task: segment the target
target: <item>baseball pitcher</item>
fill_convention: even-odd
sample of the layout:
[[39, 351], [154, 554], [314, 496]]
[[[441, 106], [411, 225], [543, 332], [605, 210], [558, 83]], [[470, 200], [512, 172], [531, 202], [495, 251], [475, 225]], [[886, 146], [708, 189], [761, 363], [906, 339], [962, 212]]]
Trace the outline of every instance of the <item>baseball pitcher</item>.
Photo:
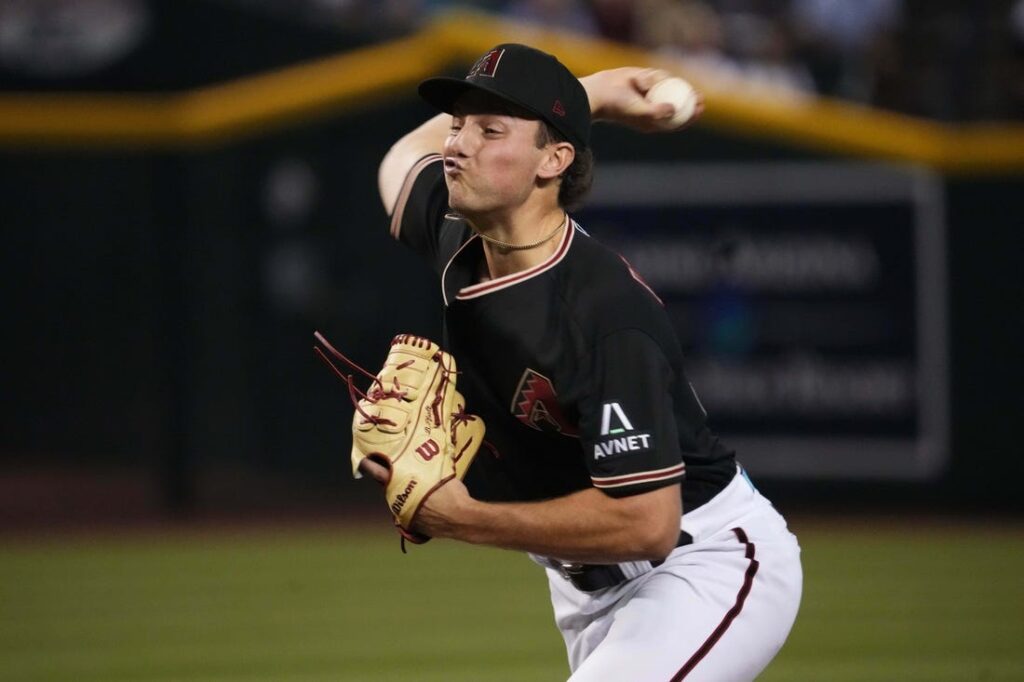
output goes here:
[[[545, 570], [557, 625], [564, 636], [572, 682], [748, 681], [758, 675], [782, 647], [797, 614], [802, 588], [800, 549], [783, 518], [756, 489], [731, 450], [708, 428], [704, 410], [684, 371], [681, 349], [661, 301], [620, 256], [591, 238], [569, 213], [584, 198], [592, 177], [591, 122], [604, 120], [651, 132], [682, 128], [679, 111], [688, 104], [647, 96], [669, 74], [653, 69], [621, 68], [578, 79], [553, 56], [520, 44], [502, 44], [482, 55], [464, 78], [432, 78], [419, 85], [419, 94], [441, 113], [397, 141], [379, 168], [379, 189], [394, 238], [421, 256], [437, 274], [444, 301], [445, 337], [438, 342], [400, 334], [393, 342], [384, 367], [360, 394], [349, 378], [355, 402], [353, 468], [383, 484], [389, 507], [403, 538], [415, 542], [444, 538], [522, 551]], [[326, 356], [340, 357], [321, 337]]]

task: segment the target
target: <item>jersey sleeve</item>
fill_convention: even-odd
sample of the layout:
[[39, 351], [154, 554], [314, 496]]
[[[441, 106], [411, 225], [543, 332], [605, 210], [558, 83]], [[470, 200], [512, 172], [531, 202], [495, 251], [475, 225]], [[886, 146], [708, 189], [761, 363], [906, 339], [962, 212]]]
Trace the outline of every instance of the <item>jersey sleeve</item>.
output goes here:
[[442, 158], [439, 154], [431, 154], [420, 159], [410, 170], [406, 177], [391, 214], [390, 227], [391, 235], [431, 262], [438, 261], [440, 236], [445, 215], [448, 211], [448, 193], [444, 180]]
[[638, 329], [628, 329], [611, 333], [600, 341], [592, 357], [592, 391], [580, 416], [581, 438], [587, 465], [593, 486], [614, 497], [622, 497], [649, 491], [681, 481], [685, 471], [674, 414], [671, 383], [676, 380], [669, 362], [661, 348], [647, 333]]

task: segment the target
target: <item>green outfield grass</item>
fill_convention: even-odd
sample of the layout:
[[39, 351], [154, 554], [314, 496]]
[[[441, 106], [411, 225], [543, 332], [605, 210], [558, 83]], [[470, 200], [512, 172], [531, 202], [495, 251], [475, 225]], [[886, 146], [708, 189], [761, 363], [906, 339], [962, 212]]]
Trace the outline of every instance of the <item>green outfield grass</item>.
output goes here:
[[[397, 537], [385, 530], [299, 528], [287, 530], [136, 532], [119, 537], [71, 535], [62, 538], [0, 539], [0, 681], [281, 680], [285, 681], [520, 682], [564, 680], [567, 672], [560, 637], [552, 624], [543, 574], [522, 555], [437, 542], [400, 554]], [[901, 681], [1024, 680], [1024, 545], [1020, 529], [915, 527], [802, 528], [794, 523], [804, 548], [805, 600], [789, 642], [761, 679], [821, 681], [886, 680]]]

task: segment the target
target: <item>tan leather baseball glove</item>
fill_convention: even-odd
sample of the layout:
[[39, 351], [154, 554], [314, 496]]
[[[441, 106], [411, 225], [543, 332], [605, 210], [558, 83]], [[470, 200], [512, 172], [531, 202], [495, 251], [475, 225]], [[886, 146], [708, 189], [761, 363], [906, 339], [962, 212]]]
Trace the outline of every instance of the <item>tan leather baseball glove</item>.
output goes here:
[[[384, 366], [376, 376], [367, 374], [373, 382], [359, 400], [351, 376], [344, 376], [320, 349], [315, 349], [349, 385], [356, 411], [353, 417], [352, 471], [355, 477], [361, 478], [360, 464], [367, 458], [387, 468], [391, 474], [385, 486], [385, 496], [396, 526], [404, 539], [420, 544], [431, 538], [412, 530], [418, 510], [432, 493], [454, 477], [463, 478], [483, 441], [485, 426], [481, 418], [465, 413], [465, 401], [456, 389], [456, 364], [454, 358], [428, 339], [401, 333], [393, 339]], [[314, 337], [335, 357], [355, 368], [364, 371], [331, 346], [321, 334]]]

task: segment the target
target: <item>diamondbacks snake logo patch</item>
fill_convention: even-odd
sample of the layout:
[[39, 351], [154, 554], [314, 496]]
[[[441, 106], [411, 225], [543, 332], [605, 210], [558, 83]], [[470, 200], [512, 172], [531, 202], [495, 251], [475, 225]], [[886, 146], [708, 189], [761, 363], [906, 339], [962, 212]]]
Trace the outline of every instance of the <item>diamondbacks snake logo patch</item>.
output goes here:
[[551, 381], [547, 378], [534, 370], [527, 368], [522, 375], [512, 402], [511, 411], [515, 418], [531, 428], [539, 431], [559, 433], [567, 436], [578, 437], [579, 433], [577, 426], [566, 417], [557, 399], [557, 395]]

